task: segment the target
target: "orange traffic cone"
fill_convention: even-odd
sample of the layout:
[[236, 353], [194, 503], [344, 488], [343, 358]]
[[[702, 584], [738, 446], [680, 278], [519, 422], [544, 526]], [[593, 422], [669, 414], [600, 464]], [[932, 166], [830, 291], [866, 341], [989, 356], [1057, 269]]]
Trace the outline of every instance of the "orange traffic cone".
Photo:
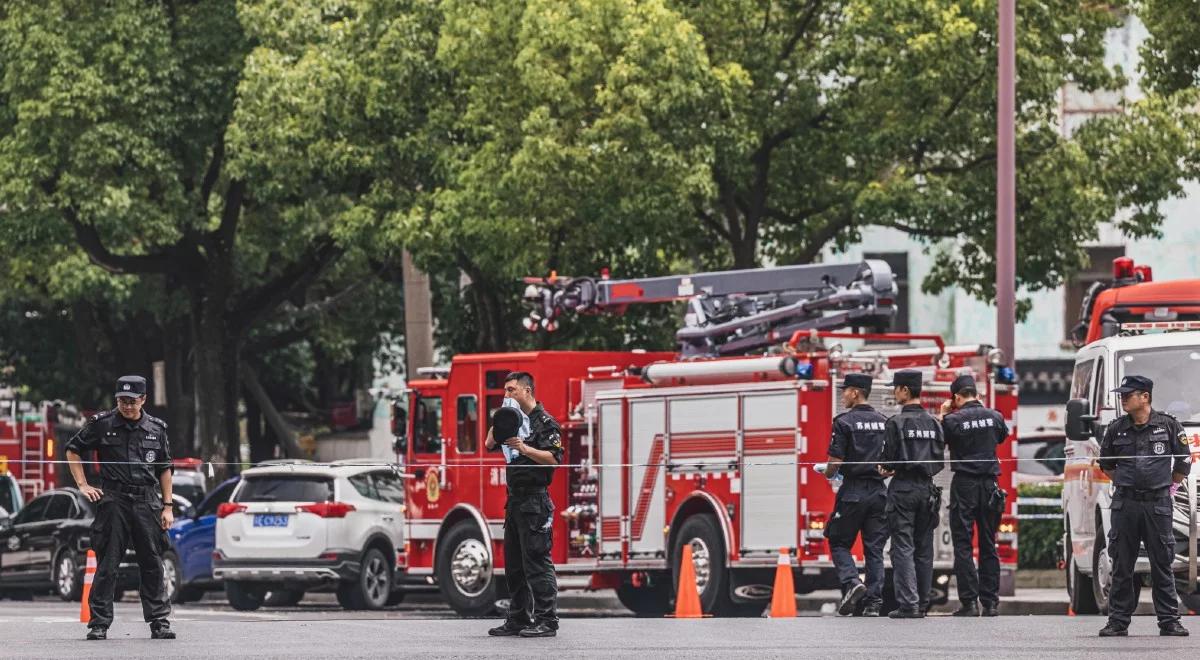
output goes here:
[[683, 548], [683, 554], [681, 563], [674, 618], [701, 618], [703, 615], [698, 594], [691, 544], [687, 543]]
[[94, 550], [88, 549], [87, 555], [81, 600], [80, 619], [80, 623], [89, 623], [91, 616], [89, 605], [90, 594], [97, 566], [97, 560]]
[[1072, 617], [1076, 616], [1076, 614], [1072, 607], [1068, 604], [1067, 616]]
[[795, 594], [790, 555], [787, 547], [782, 547], [777, 562], [777, 569], [772, 596], [771, 607], [769, 617], [774, 618], [793, 618], [797, 616]]

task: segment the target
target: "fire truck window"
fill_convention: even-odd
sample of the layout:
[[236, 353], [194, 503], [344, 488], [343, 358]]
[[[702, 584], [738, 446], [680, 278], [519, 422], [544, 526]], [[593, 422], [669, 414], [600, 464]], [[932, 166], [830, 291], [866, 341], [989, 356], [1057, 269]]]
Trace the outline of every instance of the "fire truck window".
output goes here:
[[1092, 398], [1092, 408], [1093, 414], [1098, 414], [1099, 410], [1105, 405], [1105, 400], [1108, 388], [1105, 385], [1104, 361], [1102, 359], [1098, 361], [1097, 375], [1094, 380], [1096, 384], [1095, 392]]
[[501, 390], [504, 386], [505, 378], [510, 372], [507, 370], [494, 370], [485, 372], [485, 388], [489, 390]]
[[441, 449], [441, 425], [442, 399], [438, 397], [420, 397], [417, 401], [414, 422], [414, 445], [415, 451], [425, 453], [438, 453]]
[[1095, 359], [1082, 362], [1080, 362], [1075, 365], [1072, 382], [1070, 398], [1074, 399], [1079, 398], [1089, 398], [1091, 394], [1091, 376], [1095, 363]]
[[457, 427], [457, 450], [459, 454], [474, 454], [477, 449], [477, 441], [479, 430], [478, 399], [475, 395], [458, 396], [456, 409]]

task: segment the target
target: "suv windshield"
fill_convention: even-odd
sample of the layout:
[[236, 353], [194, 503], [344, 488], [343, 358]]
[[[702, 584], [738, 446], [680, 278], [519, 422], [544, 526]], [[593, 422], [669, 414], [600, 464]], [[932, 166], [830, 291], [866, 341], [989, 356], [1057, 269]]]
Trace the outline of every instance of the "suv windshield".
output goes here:
[[235, 499], [241, 503], [264, 502], [324, 502], [333, 500], [333, 483], [331, 479], [319, 477], [262, 475], [244, 478], [245, 484]]
[[1118, 372], [1116, 376], [1118, 382], [1127, 375], [1139, 375], [1149, 377], [1154, 383], [1153, 408], [1169, 413], [1185, 424], [1200, 425], [1200, 346], [1156, 348], [1117, 353]]

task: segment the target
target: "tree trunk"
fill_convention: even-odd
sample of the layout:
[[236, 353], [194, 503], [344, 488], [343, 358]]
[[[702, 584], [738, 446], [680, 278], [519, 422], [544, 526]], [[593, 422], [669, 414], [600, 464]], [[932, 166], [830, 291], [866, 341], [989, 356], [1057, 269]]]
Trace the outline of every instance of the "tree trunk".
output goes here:
[[194, 425], [195, 413], [192, 394], [188, 385], [191, 381], [187, 360], [188, 352], [187, 323], [182, 320], [174, 320], [168, 323], [163, 340], [164, 358], [166, 373], [167, 408], [169, 412], [169, 420], [172, 455], [179, 457], [195, 456], [199, 450], [195, 440]]
[[249, 365], [244, 365], [241, 372], [241, 379], [245, 386], [247, 394], [254, 399], [262, 413], [269, 428], [278, 440], [284, 456], [288, 458], [304, 458], [303, 453], [297, 441], [296, 434], [276, 408], [259, 381], [255, 372]]
[[263, 461], [275, 458], [274, 443], [273, 437], [264, 432], [262, 411], [255, 398], [247, 393], [244, 398], [244, 403], [246, 411], [246, 430], [249, 447], [251, 464], [257, 464]]

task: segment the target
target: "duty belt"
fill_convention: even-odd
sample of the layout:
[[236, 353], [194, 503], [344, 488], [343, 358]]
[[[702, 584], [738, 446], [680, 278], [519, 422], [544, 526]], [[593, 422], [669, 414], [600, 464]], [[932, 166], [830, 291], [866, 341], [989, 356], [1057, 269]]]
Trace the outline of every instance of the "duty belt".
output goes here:
[[131, 485], [113, 481], [104, 481], [101, 486], [102, 490], [109, 491], [113, 491], [132, 496], [147, 496], [150, 492], [150, 486], [142, 485]]
[[509, 487], [507, 495], [521, 497], [547, 493], [547, 487], [536, 486], [534, 487]]
[[1116, 494], [1123, 498], [1138, 501], [1155, 501], [1169, 494], [1169, 487], [1153, 489], [1135, 489], [1127, 487], [1117, 487]]

